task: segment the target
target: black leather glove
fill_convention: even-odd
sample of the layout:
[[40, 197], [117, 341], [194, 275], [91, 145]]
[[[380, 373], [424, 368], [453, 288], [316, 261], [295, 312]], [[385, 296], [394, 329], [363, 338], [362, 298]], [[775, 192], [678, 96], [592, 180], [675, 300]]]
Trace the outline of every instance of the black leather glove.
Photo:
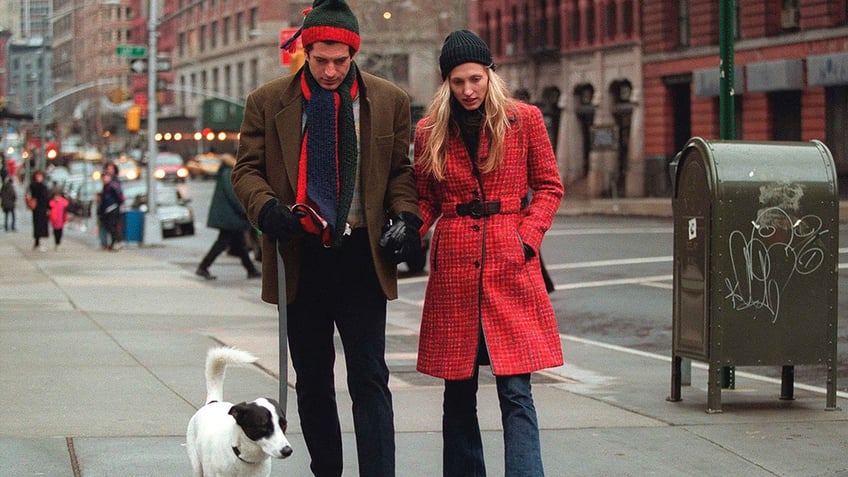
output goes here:
[[262, 232], [269, 235], [273, 239], [279, 242], [284, 243], [291, 239], [294, 235], [302, 231], [302, 227], [299, 220], [287, 206], [282, 205], [278, 199], [273, 199], [264, 204], [260, 211], [258, 219], [259, 225]]
[[421, 240], [419, 230], [423, 222], [420, 218], [409, 212], [401, 212], [400, 216], [390, 221], [384, 228], [379, 244], [384, 251], [386, 256], [391, 263], [395, 265], [406, 261], [416, 254], [421, 252]]

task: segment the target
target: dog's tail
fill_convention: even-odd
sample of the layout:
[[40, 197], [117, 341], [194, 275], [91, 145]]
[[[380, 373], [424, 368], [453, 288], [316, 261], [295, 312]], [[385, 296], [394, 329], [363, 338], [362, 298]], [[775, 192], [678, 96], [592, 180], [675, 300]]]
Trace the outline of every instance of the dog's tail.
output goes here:
[[207, 394], [206, 403], [217, 401], [223, 401], [223, 383], [225, 374], [225, 370], [228, 365], [247, 365], [256, 362], [257, 358], [248, 352], [229, 347], [217, 347], [209, 350], [207, 354], [205, 372], [206, 378]]

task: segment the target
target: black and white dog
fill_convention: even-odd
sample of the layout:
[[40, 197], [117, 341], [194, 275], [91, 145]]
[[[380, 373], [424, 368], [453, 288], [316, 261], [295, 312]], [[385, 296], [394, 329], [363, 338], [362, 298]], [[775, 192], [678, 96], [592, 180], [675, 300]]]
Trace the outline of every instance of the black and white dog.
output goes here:
[[292, 448], [285, 435], [287, 421], [276, 400], [267, 398], [260, 398], [248, 403], [231, 404], [223, 401], [223, 383], [226, 366], [231, 365], [249, 365], [258, 359], [247, 352], [232, 348], [220, 347], [210, 349], [207, 355], [205, 369], [207, 392], [206, 404], [193, 415], [189, 422], [187, 430], [187, 449], [194, 477], [213, 477], [217, 476], [248, 477], [270, 476], [271, 467], [270, 457], [282, 459], [292, 455]]

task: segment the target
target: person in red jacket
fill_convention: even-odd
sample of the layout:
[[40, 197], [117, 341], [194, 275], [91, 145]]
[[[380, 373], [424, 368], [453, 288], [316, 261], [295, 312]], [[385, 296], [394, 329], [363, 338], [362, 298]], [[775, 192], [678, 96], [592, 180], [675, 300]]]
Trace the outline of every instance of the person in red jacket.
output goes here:
[[[476, 407], [478, 369], [489, 364], [496, 380], [504, 431], [506, 476], [543, 476], [538, 423], [529, 378], [533, 371], [562, 365], [563, 359], [556, 318], [543, 281], [538, 255], [543, 236], [551, 224], [564, 192], [552, 147], [539, 109], [511, 98], [502, 79], [495, 72], [491, 51], [482, 39], [466, 29], [449, 33], [440, 52], [440, 65], [443, 82], [433, 99], [427, 116], [417, 124], [414, 142], [414, 160], [422, 219], [421, 235], [436, 222], [430, 250], [430, 274], [424, 302], [417, 367], [420, 372], [444, 379], [443, 426], [443, 463], [445, 476], [486, 475]], [[528, 190], [534, 191], [530, 202], [524, 200]]]
[[67, 209], [70, 202], [64, 197], [62, 190], [53, 190], [52, 197], [49, 203], [49, 218], [53, 230], [55, 249], [58, 250], [63, 234], [64, 226], [68, 218], [68, 213]]

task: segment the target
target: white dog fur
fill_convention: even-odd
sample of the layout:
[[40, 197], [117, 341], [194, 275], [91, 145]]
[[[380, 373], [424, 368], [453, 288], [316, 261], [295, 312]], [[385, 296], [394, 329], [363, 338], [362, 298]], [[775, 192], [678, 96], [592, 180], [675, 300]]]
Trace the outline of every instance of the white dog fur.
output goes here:
[[258, 359], [247, 352], [232, 348], [219, 347], [208, 350], [205, 369], [207, 392], [206, 404], [195, 413], [189, 422], [186, 435], [187, 449], [194, 477], [264, 477], [270, 475], [271, 467], [270, 457], [282, 459], [292, 455], [292, 448], [285, 435], [287, 420], [274, 399], [260, 398], [248, 403], [233, 404], [223, 401], [223, 385], [225, 370], [228, 365], [249, 365]]

